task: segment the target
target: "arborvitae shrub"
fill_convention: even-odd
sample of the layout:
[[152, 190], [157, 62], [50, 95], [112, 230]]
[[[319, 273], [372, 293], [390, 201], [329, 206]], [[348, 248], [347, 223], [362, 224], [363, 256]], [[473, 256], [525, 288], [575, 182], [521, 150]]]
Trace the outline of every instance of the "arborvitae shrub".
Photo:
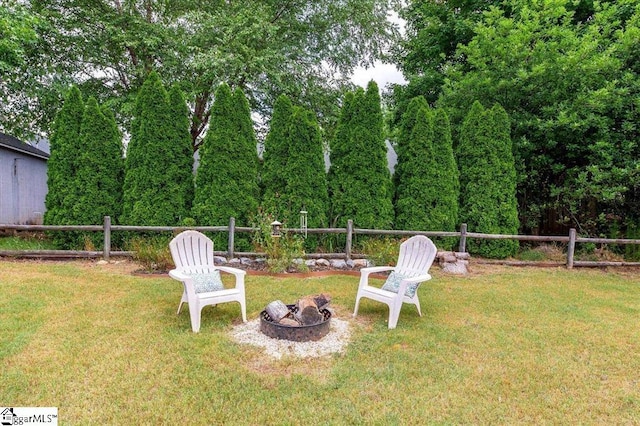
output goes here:
[[348, 166], [348, 157], [350, 149], [350, 135], [352, 130], [351, 125], [352, 117], [354, 113], [356, 98], [353, 92], [348, 92], [344, 98], [340, 116], [337, 125], [334, 137], [330, 142], [330, 167], [328, 173], [328, 184], [330, 199], [330, 226], [335, 227], [340, 223], [345, 223], [347, 219], [343, 217], [343, 213], [346, 202], [345, 198], [347, 193], [349, 173]]
[[[322, 142], [319, 126], [312, 112], [301, 108], [294, 108], [294, 113], [290, 122], [288, 160], [284, 168], [283, 173], [286, 182], [281, 199], [285, 209], [283, 218], [290, 228], [299, 227], [300, 211], [307, 210], [308, 228], [322, 228], [328, 226], [327, 215], [329, 200]], [[306, 245], [309, 250], [315, 249], [318, 240], [316, 235], [308, 236]]]
[[366, 92], [360, 88], [353, 94], [348, 94], [345, 99], [335, 138], [331, 144], [331, 165], [329, 177], [329, 185], [332, 215], [331, 220], [336, 226], [345, 227], [348, 219], [353, 219], [355, 226], [360, 228], [389, 229], [393, 222], [392, 185], [386, 155], [387, 150], [383, 130], [383, 121], [377, 84], [370, 82]]
[[[49, 225], [60, 225], [71, 224], [70, 220], [73, 207], [73, 202], [68, 195], [75, 193], [75, 178], [77, 170], [76, 163], [81, 152], [79, 143], [80, 137], [80, 129], [84, 112], [84, 106], [81, 93], [74, 85], [69, 92], [62, 107], [55, 117], [50, 144], [51, 153], [48, 162], [48, 192], [45, 199], [46, 211], [44, 215], [44, 224]], [[52, 232], [50, 235], [56, 246], [62, 249], [73, 248], [77, 241], [77, 234], [66, 232]]]
[[151, 72], [140, 91], [136, 102], [134, 119], [132, 123], [131, 140], [128, 147], [125, 170], [124, 198], [122, 221], [128, 224], [154, 226], [172, 226], [180, 224], [184, 218], [188, 217], [193, 192], [192, 157], [190, 138], [188, 134], [188, 112], [181, 95], [178, 91], [173, 91], [171, 101], [157, 73]]
[[[517, 175], [512, 145], [510, 119], [504, 108], [500, 104], [495, 104], [490, 111], [492, 124], [491, 128], [492, 132], [492, 138], [495, 142], [498, 161], [498, 172], [497, 177], [500, 182], [500, 195], [498, 199], [499, 206], [498, 219], [501, 233], [513, 235], [517, 234], [519, 229], [518, 206], [516, 194], [517, 192]], [[494, 240], [501, 248], [502, 253], [510, 256], [515, 254], [518, 250], [519, 244], [518, 240]]]
[[178, 138], [177, 122], [183, 121], [181, 117], [174, 116], [176, 110], [170, 107], [168, 95], [157, 73], [151, 72], [139, 92], [135, 107], [136, 115], [132, 124], [132, 136], [128, 148], [125, 169], [123, 215], [123, 223], [134, 225], [159, 226], [171, 226], [179, 224], [188, 215], [189, 181], [186, 164], [191, 156], [185, 149], [185, 137]]
[[[459, 201], [460, 188], [459, 183], [459, 173], [453, 149], [452, 134], [451, 127], [447, 113], [442, 109], [436, 109], [434, 115], [434, 129], [433, 150], [435, 173], [435, 179], [432, 184], [436, 195], [438, 208], [434, 212], [434, 226], [438, 227], [443, 231], [456, 231], [458, 227]], [[451, 250], [457, 242], [457, 238], [444, 237], [433, 239], [437, 245], [445, 250]]]
[[[394, 196], [393, 203], [396, 207], [398, 198], [397, 190], [400, 180], [402, 180], [403, 169], [406, 162], [407, 155], [402, 150], [408, 145], [415, 123], [416, 116], [418, 111], [423, 108], [428, 108], [428, 104], [426, 100], [422, 95], [414, 98], [410, 101], [404, 114], [402, 115], [399, 128], [397, 132], [397, 140], [395, 141], [394, 148], [397, 158], [397, 162], [395, 167], [393, 176], [394, 190]], [[397, 222], [395, 227], [399, 229]]]
[[[396, 180], [396, 229], [439, 231], [454, 231], [457, 224], [459, 188], [457, 166], [454, 160], [450, 125], [446, 114], [443, 110], [430, 111], [424, 99], [416, 98], [410, 104], [402, 120], [403, 126], [399, 135], [403, 143], [396, 168], [399, 175]], [[435, 238], [433, 242], [449, 251], [455, 242], [453, 238]], [[414, 118], [407, 117], [406, 114], [415, 114]], [[410, 130], [410, 136], [403, 133]]]
[[169, 172], [167, 178], [174, 181], [176, 185], [172, 188], [175, 201], [176, 214], [179, 218], [179, 223], [181, 223], [190, 216], [194, 193], [194, 170], [193, 147], [190, 132], [189, 110], [182, 93], [175, 85], [169, 90], [169, 100], [170, 112], [175, 133], [173, 142], [170, 147], [175, 152], [175, 161]]
[[[469, 231], [496, 234], [517, 234], [517, 215], [515, 193], [515, 169], [509, 133], [508, 121], [498, 108], [486, 111], [478, 101], [475, 101], [463, 124], [458, 152], [458, 165], [460, 173], [460, 222], [467, 223]], [[467, 245], [470, 253], [491, 258], [504, 258], [515, 254], [518, 245], [516, 240], [491, 240], [469, 239]], [[516, 212], [514, 225], [514, 211]]]
[[402, 173], [402, 178], [397, 182], [396, 219], [396, 228], [410, 230], [435, 230], [433, 220], [437, 200], [437, 196], [432, 185], [436, 176], [436, 166], [434, 162], [433, 143], [433, 122], [432, 115], [427, 107], [416, 110], [411, 133], [408, 137], [404, 137], [405, 143], [398, 161], [398, 166]]
[[[113, 115], [109, 112], [105, 113], [100, 108], [95, 98], [88, 98], [80, 133], [82, 152], [78, 158], [76, 180], [76, 190], [73, 195], [76, 201], [71, 216], [72, 223], [82, 225], [102, 225], [105, 216], [111, 216], [113, 224], [117, 224], [117, 219], [120, 215], [122, 204], [122, 189], [124, 174], [124, 162], [122, 154], [122, 139]], [[95, 233], [84, 233], [84, 240], [91, 240], [94, 247], [101, 247], [103, 243], [103, 234]]]
[[[252, 125], [248, 103], [243, 93], [238, 88], [233, 95], [227, 84], [222, 84], [216, 92], [212, 113], [210, 128], [200, 149], [200, 162], [196, 176], [196, 187], [193, 211], [193, 216], [198, 224], [210, 226], [227, 225], [231, 216], [235, 218], [237, 226], [250, 226], [250, 218], [257, 212], [259, 191], [257, 177], [258, 161], [255, 136]], [[250, 249], [250, 238], [237, 238], [237, 250]], [[227, 237], [225, 233], [215, 235], [214, 244], [226, 246]]]
[[293, 106], [289, 98], [285, 95], [281, 95], [276, 101], [273, 108], [273, 114], [269, 126], [269, 131], [266, 137], [264, 144], [263, 164], [261, 172], [262, 196], [262, 206], [264, 210], [275, 215], [277, 217], [281, 215], [280, 209], [282, 206], [279, 199], [286, 185], [286, 181], [283, 172], [289, 158], [289, 145], [290, 139], [291, 121], [293, 114]]

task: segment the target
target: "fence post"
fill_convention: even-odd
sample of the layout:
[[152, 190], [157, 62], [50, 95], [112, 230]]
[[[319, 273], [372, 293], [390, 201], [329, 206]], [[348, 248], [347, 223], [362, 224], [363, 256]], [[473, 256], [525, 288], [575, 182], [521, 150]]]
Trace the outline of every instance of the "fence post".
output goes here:
[[104, 216], [103, 221], [104, 238], [103, 253], [103, 259], [108, 262], [110, 257], [111, 243], [111, 220], [110, 216]]
[[235, 223], [235, 219], [234, 217], [230, 217], [229, 223], [228, 238], [228, 256], [231, 260], [234, 256], [234, 243]]
[[567, 263], [566, 265], [568, 269], [573, 269], [576, 237], [576, 229], [572, 227], [569, 231], [569, 240], [567, 254]]
[[353, 227], [353, 222], [350, 218], [347, 223], [347, 234], [345, 252], [346, 256], [346, 260], [350, 260], [351, 258], [352, 245]]
[[460, 230], [460, 238], [459, 249], [458, 251], [462, 253], [467, 251], [466, 250], [466, 242], [467, 224], [462, 222]]

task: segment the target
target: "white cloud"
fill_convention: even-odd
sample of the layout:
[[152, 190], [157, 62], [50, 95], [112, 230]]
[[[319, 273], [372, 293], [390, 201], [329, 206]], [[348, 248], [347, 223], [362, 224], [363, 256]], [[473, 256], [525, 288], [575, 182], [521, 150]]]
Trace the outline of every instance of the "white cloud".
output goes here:
[[372, 80], [376, 81], [380, 89], [383, 89], [388, 83], [405, 84], [407, 83], [402, 74], [394, 64], [385, 64], [380, 62], [376, 62], [373, 67], [368, 68], [360, 67], [356, 68], [350, 80], [355, 84], [366, 88], [367, 84]]

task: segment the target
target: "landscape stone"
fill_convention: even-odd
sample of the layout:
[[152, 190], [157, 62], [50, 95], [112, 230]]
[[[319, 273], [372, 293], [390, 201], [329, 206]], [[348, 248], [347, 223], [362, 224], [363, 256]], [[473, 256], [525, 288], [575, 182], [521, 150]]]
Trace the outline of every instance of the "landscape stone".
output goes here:
[[371, 266], [371, 264], [369, 260], [367, 259], [355, 259], [353, 260], [354, 266], [361, 267], [367, 267]]
[[446, 263], [442, 266], [442, 270], [447, 273], [462, 275], [466, 275], [468, 273], [467, 266], [466, 264], [459, 262], [455, 262], [457, 263]]
[[331, 266], [331, 263], [326, 259], [323, 258], [316, 260], [316, 264], [319, 266], [327, 267]]
[[330, 262], [331, 267], [338, 269], [346, 269], [347, 267], [347, 262], [346, 264], [345, 260], [337, 259], [332, 259]]

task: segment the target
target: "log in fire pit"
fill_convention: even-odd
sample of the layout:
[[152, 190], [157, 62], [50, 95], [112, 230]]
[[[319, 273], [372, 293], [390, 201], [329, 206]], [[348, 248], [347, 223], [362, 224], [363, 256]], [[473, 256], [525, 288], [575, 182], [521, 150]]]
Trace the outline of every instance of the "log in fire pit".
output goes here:
[[272, 338], [288, 340], [297, 342], [316, 341], [328, 334], [330, 326], [331, 313], [327, 308], [331, 297], [322, 293], [321, 295], [307, 296], [298, 300], [296, 304], [285, 305], [282, 301], [278, 300], [271, 302], [260, 315], [260, 332]]

